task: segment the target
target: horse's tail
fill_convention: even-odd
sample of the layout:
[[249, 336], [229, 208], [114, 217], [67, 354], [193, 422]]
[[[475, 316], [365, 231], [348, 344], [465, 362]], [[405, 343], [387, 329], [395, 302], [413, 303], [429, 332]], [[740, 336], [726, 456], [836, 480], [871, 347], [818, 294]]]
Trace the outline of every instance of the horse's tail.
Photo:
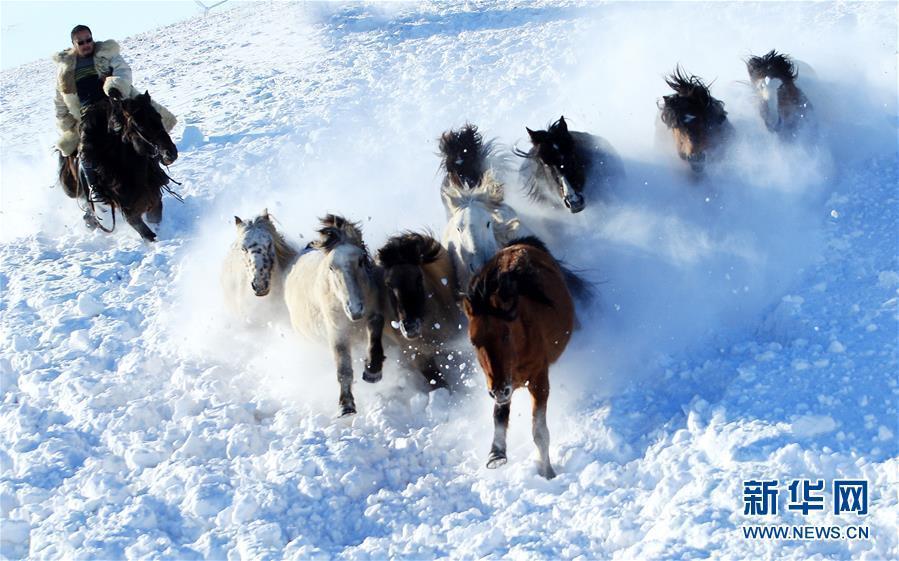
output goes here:
[[595, 285], [581, 274], [583, 271], [576, 271], [560, 260], [556, 260], [559, 266], [564, 278], [566, 286], [573, 297], [585, 306], [589, 306], [594, 302], [596, 295]]
[[[567, 288], [574, 298], [584, 305], [589, 306], [595, 299], [595, 285], [583, 276], [583, 271], [573, 269], [565, 262], [553, 256], [562, 273]], [[505, 247], [513, 245], [525, 245], [536, 248], [552, 256], [552, 254], [542, 240], [535, 236], [531, 235], [514, 239], [507, 243]]]

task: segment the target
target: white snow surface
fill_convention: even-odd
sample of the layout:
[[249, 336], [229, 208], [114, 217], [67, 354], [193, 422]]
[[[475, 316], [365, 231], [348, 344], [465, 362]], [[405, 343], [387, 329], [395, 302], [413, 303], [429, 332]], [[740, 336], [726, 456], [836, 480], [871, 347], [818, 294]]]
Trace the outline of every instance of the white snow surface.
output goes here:
[[[0, 232], [0, 387], [0, 554], [6, 559], [369, 559], [483, 558], [529, 559], [897, 559], [899, 447], [897, 443], [897, 98], [895, 4], [570, 4], [500, 1], [408, 4], [252, 3], [121, 40], [137, 84], [178, 114], [179, 159], [170, 169], [185, 203], [167, 197], [158, 243], [146, 244], [125, 225], [111, 235], [86, 231], [77, 207], [54, 184], [53, 63], [41, 60], [2, 73]], [[560, 257], [596, 282], [599, 296], [562, 359], [552, 369], [548, 418], [557, 478], [547, 482], [536, 473], [528, 397], [519, 391], [513, 400], [508, 464], [495, 471], [484, 467], [492, 433], [492, 406], [479, 368], [467, 353], [456, 390], [426, 393], [418, 375], [401, 369], [390, 349], [383, 382], [353, 385], [360, 413], [348, 421], [336, 420], [338, 385], [329, 349], [297, 338], [279, 317], [255, 329], [224, 313], [217, 272], [235, 234], [232, 215], [250, 218], [267, 207], [292, 243], [304, 246], [327, 211], [360, 221], [371, 249], [402, 228], [442, 230], [436, 138], [469, 120], [509, 148], [563, 113], [573, 128], [603, 135], [623, 157], [628, 179], [603, 201], [574, 216], [536, 207], [521, 195], [515, 174], [508, 175], [509, 201]], [[763, 524], [870, 527], [870, 540], [745, 540], [739, 527], [760, 521], [743, 513], [743, 480], [800, 478], [869, 480], [869, 515], [799, 514], [783, 508]], [[667, 92], [662, 77], [678, 63], [711, 82], [739, 133], [735, 154], [696, 182], [655, 134], [656, 99]], [[784, 145], [765, 130], [751, 96], [742, 59], [773, 47], [802, 60], [800, 83], [816, 108], [822, 134], [814, 146]]]

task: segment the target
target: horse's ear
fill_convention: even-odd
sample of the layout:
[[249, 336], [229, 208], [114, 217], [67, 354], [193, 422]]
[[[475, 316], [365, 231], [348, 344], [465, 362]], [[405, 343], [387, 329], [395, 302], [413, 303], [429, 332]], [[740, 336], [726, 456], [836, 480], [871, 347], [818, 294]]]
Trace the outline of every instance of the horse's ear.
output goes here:
[[567, 123], [566, 122], [564, 116], [560, 116], [560, 118], [558, 122], [559, 126], [559, 130], [565, 133], [569, 132], [568, 131]]
[[530, 129], [526, 127], [526, 129], [533, 144], [538, 144], [542, 142], [545, 142], [547, 134], [546, 131], [540, 131], [542, 130], [535, 131]]
[[262, 213], [262, 215], [266, 220], [270, 220], [270, 216], [269, 212], [267, 208], [265, 208]]
[[243, 221], [237, 216], [235, 214], [234, 218], [235, 224], [236, 226], [240, 226], [243, 225]]

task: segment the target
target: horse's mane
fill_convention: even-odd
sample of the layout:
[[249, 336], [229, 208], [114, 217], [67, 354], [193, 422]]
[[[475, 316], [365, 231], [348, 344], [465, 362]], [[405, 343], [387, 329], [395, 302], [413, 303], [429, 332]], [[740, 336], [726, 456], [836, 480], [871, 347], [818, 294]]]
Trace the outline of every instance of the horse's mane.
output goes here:
[[273, 217], [266, 211], [261, 215], [256, 217], [245, 224], [247, 229], [260, 228], [264, 229], [272, 238], [276, 256], [279, 265], [283, 270], [295, 259], [298, 253], [286, 240], [282, 234], [277, 230], [272, 219]]
[[368, 255], [368, 250], [362, 238], [361, 226], [357, 223], [346, 220], [343, 216], [329, 214], [320, 219], [322, 226], [317, 232], [320, 236], [319, 240], [314, 241], [311, 245], [315, 248], [328, 252], [332, 251], [338, 244], [347, 243], [357, 246], [361, 249]]
[[532, 235], [517, 238], [510, 240], [504, 247], [509, 247], [513, 245], [525, 245], [539, 249], [549, 254], [550, 252], [545, 243], [536, 236]]
[[720, 123], [725, 120], [727, 113], [724, 109], [724, 103], [712, 97], [709, 87], [697, 75], [689, 75], [678, 65], [673, 73], [665, 77], [666, 84], [677, 93], [663, 96], [663, 105], [661, 113], [661, 119], [670, 129], [679, 126], [681, 117], [688, 114], [708, 114], [714, 118], [711, 122]]
[[[473, 277], [469, 284], [466, 298], [470, 305], [473, 317], [490, 315], [509, 321], [515, 319], [515, 304], [504, 310], [492, 304], [491, 298], [495, 293], [501, 302], [516, 302], [519, 297], [523, 296], [545, 306], [553, 306], [552, 300], [548, 297], [541, 284], [538, 270], [529, 259], [515, 259], [509, 268], [500, 268], [501, 260], [495, 256], [482, 270]], [[527, 245], [545, 251], [545, 245], [536, 237], [530, 236], [514, 240], [506, 246], [517, 243]]]
[[767, 77], [779, 79], [784, 82], [794, 81], [798, 76], [798, 73], [793, 62], [788, 55], [781, 53], [777, 53], [774, 49], [762, 56], [752, 56], [746, 61], [747, 69], [752, 80], [756, 81]]
[[432, 235], [407, 231], [390, 238], [378, 252], [378, 260], [384, 267], [391, 267], [399, 265], [423, 265], [435, 262], [439, 257], [444, 248]]
[[489, 167], [487, 161], [493, 154], [495, 149], [493, 140], [485, 142], [476, 125], [466, 123], [461, 129], [445, 131], [439, 139], [439, 149], [441, 156], [440, 168], [444, 170], [451, 178], [461, 178], [470, 171], [475, 177], [471, 179], [480, 180]]
[[488, 207], [491, 211], [498, 210], [504, 203], [504, 185], [495, 178], [492, 172], [488, 170], [484, 174], [480, 182], [477, 187], [470, 189], [463, 189], [453, 183], [445, 187], [444, 191], [448, 198], [450, 205], [449, 209], [452, 214], [473, 202], [479, 202]]

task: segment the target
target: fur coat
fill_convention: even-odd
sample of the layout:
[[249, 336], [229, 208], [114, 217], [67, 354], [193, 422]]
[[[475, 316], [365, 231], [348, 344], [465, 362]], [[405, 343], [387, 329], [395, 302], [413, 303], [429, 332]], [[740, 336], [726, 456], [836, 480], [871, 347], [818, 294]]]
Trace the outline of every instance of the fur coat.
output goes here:
[[[77, 92], [75, 81], [76, 52], [74, 47], [55, 54], [52, 60], [57, 64], [55, 106], [55, 111], [60, 137], [56, 145], [62, 154], [68, 156], [75, 152], [79, 142], [79, 125], [81, 118], [81, 105]], [[131, 69], [120, 54], [120, 47], [115, 40], [97, 41], [94, 46], [94, 63], [103, 85], [103, 92], [107, 94], [113, 88], [119, 90], [123, 96], [130, 98], [136, 97], [140, 93], [133, 87]], [[153, 105], [161, 115], [165, 129], [171, 132], [177, 121], [176, 117], [164, 107], [153, 101]]]

